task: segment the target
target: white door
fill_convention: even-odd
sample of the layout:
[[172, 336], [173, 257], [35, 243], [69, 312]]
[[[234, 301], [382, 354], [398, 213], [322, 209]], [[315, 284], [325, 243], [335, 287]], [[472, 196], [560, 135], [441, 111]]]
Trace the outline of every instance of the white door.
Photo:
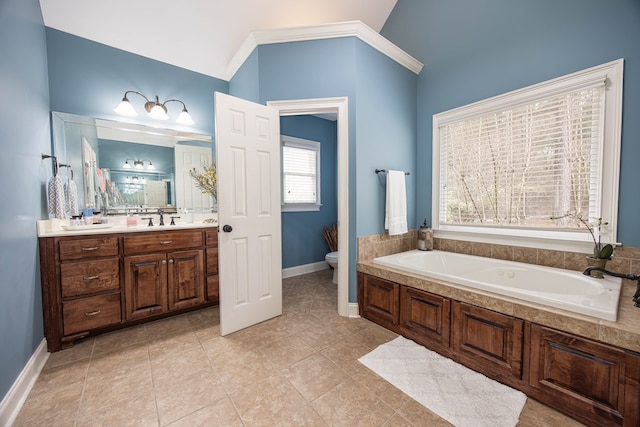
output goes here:
[[219, 252], [220, 314], [220, 331], [223, 336], [282, 314], [281, 235], [279, 118], [278, 110], [220, 93], [215, 93], [215, 107], [218, 186]]
[[174, 149], [176, 173], [175, 175], [176, 187], [176, 207], [187, 209], [192, 212], [209, 212], [212, 204], [212, 197], [201, 193], [203, 192], [195, 186], [195, 181], [188, 172], [195, 167], [198, 171], [202, 171], [204, 162], [210, 164], [212, 160], [212, 151], [211, 147], [192, 146], [184, 144], [176, 144]]

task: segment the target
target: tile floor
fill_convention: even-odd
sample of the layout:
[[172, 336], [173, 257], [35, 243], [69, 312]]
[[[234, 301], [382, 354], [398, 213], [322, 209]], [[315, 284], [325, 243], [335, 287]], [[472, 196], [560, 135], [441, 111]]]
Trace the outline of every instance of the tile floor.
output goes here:
[[[202, 310], [88, 339], [69, 349], [52, 354], [17, 418], [14, 426], [382, 426], [447, 426], [451, 425], [423, 407], [360, 364], [357, 359], [379, 345], [395, 338], [395, 334], [362, 318], [352, 319], [339, 317], [335, 309], [337, 297], [336, 287], [331, 282], [331, 271], [327, 270], [283, 280], [283, 316], [271, 320], [225, 337], [219, 337], [219, 313], [217, 307]], [[530, 399], [521, 414], [519, 426], [580, 426], [580, 424]]]

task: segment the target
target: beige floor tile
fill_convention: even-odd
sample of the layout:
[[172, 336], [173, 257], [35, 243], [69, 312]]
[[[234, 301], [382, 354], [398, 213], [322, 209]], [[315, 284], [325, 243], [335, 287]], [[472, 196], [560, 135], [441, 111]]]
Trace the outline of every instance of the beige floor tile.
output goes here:
[[150, 341], [160, 338], [165, 338], [173, 336], [180, 332], [190, 328], [192, 325], [189, 320], [185, 315], [181, 315], [172, 317], [144, 324], [147, 335], [147, 339]]
[[207, 427], [214, 426], [237, 427], [243, 427], [243, 424], [229, 398], [227, 397], [221, 400], [196, 411], [168, 425], [171, 427]]
[[170, 355], [175, 355], [195, 348], [200, 349], [202, 348], [199, 340], [193, 331], [189, 330], [184, 330], [182, 333], [165, 337], [160, 337], [149, 341], [148, 348], [151, 359], [153, 359]]
[[351, 335], [356, 340], [362, 343], [369, 348], [373, 349], [398, 337], [399, 335], [378, 325], [372, 324], [359, 330]]
[[98, 411], [102, 407], [114, 405], [137, 397], [143, 395], [153, 395], [153, 386], [150, 366], [146, 365], [136, 365], [132, 367], [124, 365], [119, 369], [114, 371], [112, 375], [107, 374], [91, 376], [91, 366], [89, 376], [87, 379], [82, 399], [80, 411], [81, 416]]
[[134, 345], [146, 343], [147, 338], [147, 334], [144, 326], [140, 325], [113, 332], [96, 337], [94, 351], [94, 355], [107, 352], [111, 352]]
[[124, 427], [128, 426], [135, 427], [157, 427], [159, 424], [155, 397], [153, 393], [149, 396], [145, 395], [119, 402], [113, 405], [99, 408], [92, 412], [83, 414], [78, 420], [76, 426], [79, 427], [109, 427], [113, 426]]
[[358, 361], [359, 358], [370, 352], [373, 348], [368, 347], [361, 343], [353, 340], [344, 340], [330, 346], [322, 350], [321, 353], [340, 367], [348, 374], [352, 375], [358, 372], [362, 365]]
[[212, 374], [211, 368], [188, 375], [184, 376], [181, 380], [168, 384], [161, 385], [156, 388], [156, 395], [158, 412], [161, 425], [166, 425], [178, 420], [190, 414], [225, 398], [226, 394], [222, 385]]
[[[339, 317], [336, 310], [337, 288], [331, 282], [331, 270], [325, 270], [283, 280], [283, 315], [225, 337], [219, 337], [219, 307], [211, 307], [155, 322], [121, 330], [79, 342], [73, 348], [51, 354], [15, 422], [15, 427], [104, 425], [115, 426], [208, 426], [212, 425], [235, 426], [272, 425], [285, 426], [451, 426], [447, 422], [396, 389], [356, 360], [397, 335], [364, 319]], [[582, 425], [529, 398], [520, 418], [519, 427], [577, 427]]]
[[319, 351], [331, 345], [346, 339], [349, 336], [338, 329], [316, 322], [315, 324], [297, 333], [296, 335], [305, 341], [305, 342], [316, 350]]
[[132, 346], [121, 348], [112, 352], [99, 354], [92, 357], [88, 371], [87, 377], [88, 381], [93, 381], [97, 378], [104, 377], [115, 377], [123, 375], [126, 372], [131, 370], [146, 369], [148, 370], [150, 366], [148, 349], [147, 345], [138, 344]]
[[262, 346], [258, 350], [263, 356], [267, 358], [278, 367], [282, 369], [308, 357], [316, 351], [304, 341], [300, 338], [294, 336], [290, 336], [278, 340], [269, 344]]
[[156, 387], [175, 382], [191, 374], [205, 370], [209, 371], [213, 378], [217, 376], [211, 367], [209, 360], [201, 346], [189, 348], [182, 352], [172, 352], [165, 354], [159, 354], [151, 359], [151, 367], [154, 384]]
[[352, 379], [348, 379], [311, 403], [313, 407], [323, 419], [333, 426], [380, 426], [394, 415], [394, 410], [379, 399], [373, 394]]
[[89, 359], [93, 351], [94, 343], [95, 339], [91, 338], [81, 342], [77, 343], [71, 348], [52, 353], [51, 352], [43, 369], [45, 370], [77, 361], [82, 360]]
[[416, 426], [445, 427], [450, 427], [453, 425], [437, 415], [414, 400], [410, 398], [404, 405], [397, 409], [397, 413], [412, 424]]
[[228, 393], [254, 385], [260, 381], [276, 373], [280, 369], [269, 360], [257, 351], [250, 351], [232, 360], [227, 361], [222, 367], [217, 367], [212, 363], [213, 370], [218, 369], [220, 379]]
[[286, 377], [307, 401], [311, 401], [322, 395], [348, 378], [345, 372], [334, 363], [321, 354], [317, 353], [293, 365], [288, 369], [282, 371]]
[[311, 405], [307, 405], [295, 412], [282, 421], [276, 424], [276, 427], [325, 427], [329, 426], [312, 407]]
[[24, 404], [14, 423], [14, 427], [31, 426], [74, 426], [79, 409], [83, 388], [84, 381], [74, 383], [59, 384], [54, 388], [44, 387], [40, 387], [36, 384]]
[[353, 379], [370, 391], [392, 408], [396, 410], [412, 398], [410, 397], [367, 368], [362, 370], [353, 376]]
[[243, 422], [247, 426], [271, 426], [286, 418], [294, 412], [302, 408], [306, 403], [303, 397], [298, 392], [286, 379], [283, 375], [279, 373], [268, 377], [249, 387], [244, 387], [234, 392], [229, 395]]
[[583, 424], [564, 415], [530, 398], [529, 397], [520, 415], [519, 421], [517, 425], [519, 427], [553, 427], [557, 426], [568, 427], [581, 427]]

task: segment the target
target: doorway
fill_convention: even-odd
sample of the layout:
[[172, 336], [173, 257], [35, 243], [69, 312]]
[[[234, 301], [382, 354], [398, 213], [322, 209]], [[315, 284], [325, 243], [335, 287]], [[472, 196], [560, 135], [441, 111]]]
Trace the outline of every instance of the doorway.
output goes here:
[[349, 304], [348, 297], [349, 289], [349, 179], [348, 144], [348, 100], [345, 96], [337, 98], [325, 98], [277, 101], [268, 101], [267, 105], [276, 108], [281, 116], [305, 115], [314, 114], [337, 114], [337, 170], [338, 192], [337, 196], [338, 202], [338, 264], [344, 267], [339, 269], [337, 310], [339, 315], [354, 317], [358, 316], [357, 304]]

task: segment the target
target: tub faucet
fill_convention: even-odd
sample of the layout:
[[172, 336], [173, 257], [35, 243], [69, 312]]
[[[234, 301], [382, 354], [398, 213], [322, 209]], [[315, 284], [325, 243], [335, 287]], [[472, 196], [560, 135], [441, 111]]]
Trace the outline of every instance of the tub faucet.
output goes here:
[[599, 271], [605, 274], [615, 277], [631, 280], [637, 281], [637, 288], [635, 293], [633, 297], [634, 305], [636, 307], [640, 307], [640, 275], [627, 274], [612, 272], [600, 267], [593, 266], [586, 268], [583, 272], [583, 274], [589, 276], [591, 275], [591, 271]]

